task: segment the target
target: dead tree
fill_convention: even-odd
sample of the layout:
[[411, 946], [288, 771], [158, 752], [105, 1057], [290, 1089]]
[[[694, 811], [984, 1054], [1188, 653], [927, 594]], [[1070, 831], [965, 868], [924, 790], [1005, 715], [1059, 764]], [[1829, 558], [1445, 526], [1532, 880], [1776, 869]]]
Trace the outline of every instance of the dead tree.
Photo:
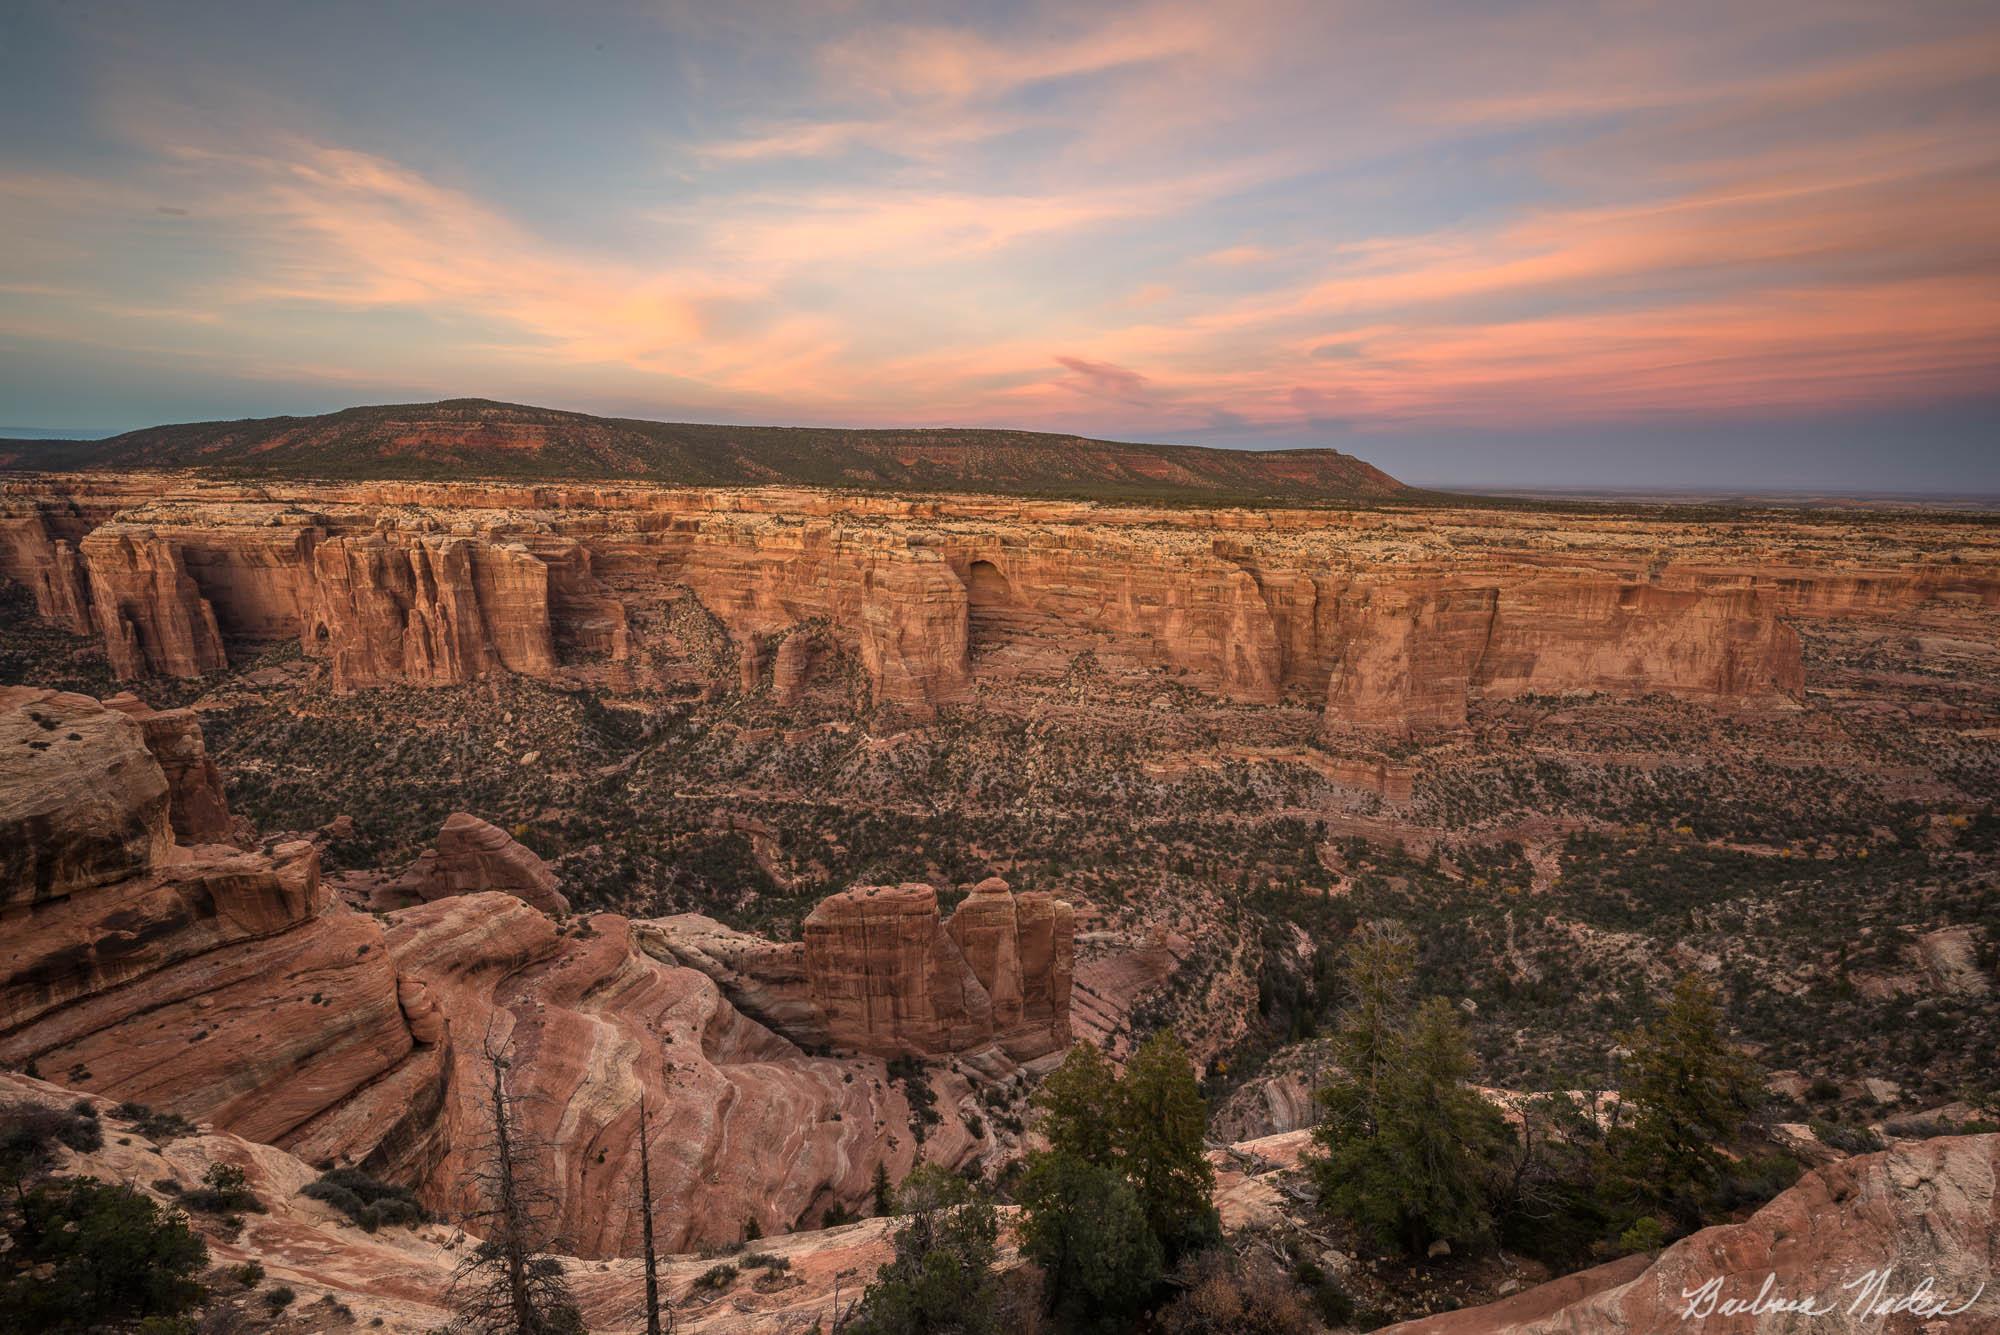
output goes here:
[[467, 1229], [480, 1239], [454, 1271], [447, 1299], [456, 1315], [450, 1329], [463, 1335], [584, 1335], [585, 1328], [558, 1259], [552, 1253], [556, 1240], [552, 1224], [559, 1202], [541, 1181], [536, 1164], [548, 1148], [528, 1133], [518, 1114], [519, 1099], [506, 1090], [507, 1059], [489, 1044], [485, 1053], [489, 1068], [490, 1136], [481, 1146], [480, 1166], [469, 1175], [481, 1203], [466, 1216]]
[[645, 1273], [645, 1295], [648, 1335], [671, 1335], [673, 1323], [671, 1310], [662, 1320], [654, 1229], [654, 1206], [650, 1179], [649, 1118], [646, 1100], [642, 1089], [639, 1107], [640, 1192]]

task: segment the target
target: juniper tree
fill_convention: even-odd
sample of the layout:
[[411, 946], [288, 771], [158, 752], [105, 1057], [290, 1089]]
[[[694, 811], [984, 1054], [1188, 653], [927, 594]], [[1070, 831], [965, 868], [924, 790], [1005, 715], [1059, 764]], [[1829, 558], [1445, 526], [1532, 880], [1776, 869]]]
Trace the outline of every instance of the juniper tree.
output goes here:
[[1213, 1205], [1214, 1171], [1205, 1154], [1207, 1109], [1189, 1053], [1171, 1032], [1163, 1030], [1141, 1045], [1127, 1064], [1112, 1114], [1120, 1163], [1169, 1262], [1220, 1241], [1220, 1223]]
[[996, 1314], [997, 1282], [992, 1269], [997, 1250], [998, 1216], [990, 1197], [981, 1189], [933, 1164], [914, 1169], [896, 1193], [895, 1208], [903, 1220], [892, 1239], [894, 1255], [866, 1289], [851, 1325], [836, 1326], [852, 1335], [999, 1335]]

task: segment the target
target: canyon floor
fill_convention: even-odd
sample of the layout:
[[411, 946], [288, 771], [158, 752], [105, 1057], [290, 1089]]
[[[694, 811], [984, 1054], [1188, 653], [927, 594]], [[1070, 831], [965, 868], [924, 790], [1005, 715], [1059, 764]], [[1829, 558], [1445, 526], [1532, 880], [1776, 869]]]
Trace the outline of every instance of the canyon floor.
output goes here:
[[[272, 845], [309, 840], [327, 885], [360, 911], [462, 811], [489, 821], [548, 864], [572, 913], [651, 921], [691, 912], [780, 943], [798, 940], [817, 904], [852, 885], [931, 884], [947, 914], [992, 875], [1075, 907], [1073, 1031], [1120, 1054], [1161, 1026], [1181, 1034], [1201, 1063], [1217, 1146], [1295, 1132], [1309, 1120], [1341, 941], [1364, 919], [1400, 919], [1417, 935], [1420, 987], [1459, 1004], [1485, 1085], [1518, 1091], [1616, 1089], [1615, 1039], [1690, 970], [1719, 984], [1735, 1038], [1771, 1075], [1771, 1121], [1910, 1137], [2000, 1105], [2000, 528], [1965, 516], [1457, 506], [1307, 517], [1243, 533], [1237, 511], [1104, 513], [1049, 503], [871, 498], [895, 550], [944, 550], [958, 609], [895, 565], [795, 564], [838, 497], [799, 492], [674, 512], [701, 534], [636, 577], [634, 506], [371, 491], [140, 479], [10, 482], [15, 585], [0, 585], [0, 681], [192, 710], [236, 814]], [[587, 560], [565, 595], [545, 594], [545, 654], [507, 663], [513, 585], [471, 576], [493, 661], [447, 673], [434, 654], [356, 655], [359, 597], [344, 583], [336, 606], [326, 552], [364, 532], [471, 534], [488, 548], [522, 540], [554, 572]], [[172, 570], [145, 585], [207, 609], [217, 657], [175, 656], [169, 613], [130, 594], [104, 546], [112, 532], [146, 533]], [[1492, 1297], [1522, 1279], [1491, 1268], [1380, 1289], [1382, 1315]], [[1079, 615], [1078, 568], [1102, 557], [1169, 610]], [[280, 576], [269, 535], [316, 525], [316, 591]], [[99, 564], [71, 587], [29, 579], [79, 554]], [[999, 1160], [1013, 1142], [981, 1130], [952, 1152]], [[63, 587], [84, 589], [96, 611], [61, 606]], [[988, 1108], [1019, 1118], [1021, 1086]], [[881, 533], [836, 542], [873, 553]], [[827, 590], [852, 577], [859, 604]], [[1340, 566], [1339, 594], [1313, 562]]]

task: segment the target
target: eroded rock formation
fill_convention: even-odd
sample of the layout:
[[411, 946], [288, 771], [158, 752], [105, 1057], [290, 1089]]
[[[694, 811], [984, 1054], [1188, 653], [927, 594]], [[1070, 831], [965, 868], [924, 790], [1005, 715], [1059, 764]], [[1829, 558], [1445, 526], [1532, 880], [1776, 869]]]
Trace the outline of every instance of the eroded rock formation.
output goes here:
[[1034, 892], [1015, 896], [1004, 881], [994, 878], [981, 883], [948, 920], [941, 919], [936, 890], [923, 884], [856, 887], [822, 901], [803, 925], [806, 984], [831, 1041], [839, 1046], [890, 1055], [964, 1052], [997, 1043], [1011, 1058], [1026, 1060], [1068, 1047], [1074, 916], [1069, 905]]
[[282, 484], [285, 502], [220, 484], [138, 477], [17, 480], [0, 515], [0, 573], [29, 587], [42, 613], [70, 627], [95, 626], [120, 673], [197, 674], [222, 665], [226, 645], [294, 638], [329, 661], [336, 688], [463, 682], [496, 671], [622, 687], [685, 683], [794, 701], [825, 654], [852, 655], [876, 702], [921, 712], [969, 699], [981, 684], [1058, 674], [1080, 652], [1129, 677], [1161, 671], [1236, 701], [1323, 703], [1331, 732], [1456, 728], [1479, 696], [1561, 691], [1662, 692], [1726, 702], [1777, 699], [1802, 685], [1800, 643], [1787, 622], [1953, 597], [2000, 604], [2000, 562], [1939, 560], [1920, 544], [1868, 568], [1818, 563], [1811, 534], [1772, 520], [1763, 532], [1587, 516], [1560, 523], [1472, 510], [1391, 517], [1332, 511], [1177, 511], [971, 497], [860, 497], [780, 488], [710, 491], [629, 485]]
[[[864, 1203], [878, 1162], [898, 1178], [923, 1157], [952, 1166], [993, 1151], [992, 1133], [966, 1117], [943, 1117], [919, 1143], [908, 1098], [877, 1057], [820, 1058], [735, 1007], [708, 974], [639, 948], [646, 929], [605, 913], [559, 925], [541, 908], [562, 903], [545, 866], [496, 828], [470, 817], [453, 818], [423, 872], [437, 900], [379, 916], [347, 907], [320, 877], [317, 849], [302, 841], [256, 851], [176, 840], [175, 811], [192, 830], [227, 815], [190, 717], [32, 688], [0, 689], [0, 1060], [87, 1092], [148, 1103], [317, 1160], [345, 1160], [417, 1186], [438, 1207], [457, 1202], [476, 1146], [489, 1048], [509, 1053], [534, 1130], [552, 1145], [546, 1170], [562, 1198], [562, 1227], [579, 1255], [615, 1255], [635, 1247], [637, 1223], [623, 1204], [636, 1164], [639, 1098], [654, 1109], [653, 1170], [670, 1248], [738, 1240], [747, 1218], [773, 1233]], [[937, 1070], [929, 1088], [943, 1109], [975, 1106], [964, 1076]], [[172, 782], [147, 742], [152, 731], [180, 770]], [[956, 946], [938, 925], [932, 898], [932, 935], [957, 960]]]
[[168, 783], [170, 822], [176, 841], [193, 844], [235, 842], [246, 835], [230, 812], [220, 772], [209, 755], [198, 719], [191, 709], [154, 710], [128, 691], [106, 700], [104, 704], [139, 723], [147, 749], [160, 766]]
[[390, 887], [429, 901], [456, 895], [495, 891], [513, 895], [550, 916], [562, 916], [569, 912], [568, 899], [558, 890], [558, 878], [541, 858], [502, 829], [472, 814], [460, 812], [448, 817], [433, 848], [426, 850]]

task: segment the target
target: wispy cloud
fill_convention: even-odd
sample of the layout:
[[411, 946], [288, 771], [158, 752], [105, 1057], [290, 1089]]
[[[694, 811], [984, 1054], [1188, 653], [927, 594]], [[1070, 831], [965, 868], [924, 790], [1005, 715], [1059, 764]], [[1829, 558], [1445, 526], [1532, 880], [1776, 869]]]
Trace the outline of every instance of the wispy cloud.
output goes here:
[[[207, 360], [343, 382], [488, 365], [541, 385], [617, 383], [621, 395], [733, 413], [885, 421], [1008, 421], [1124, 434], [1230, 432], [1278, 439], [1439, 423], [1475, 428], [1898, 403], [1991, 390], [2000, 356], [2000, 107], [1981, 90], [2000, 76], [2000, 21], [1786, 2], [1708, 22], [1667, 10], [1612, 14], [1586, 41], [1553, 9], [1490, 14], [1269, 1], [1229, 8], [1167, 3], [1113, 14], [1033, 8], [1005, 28], [968, 9], [916, 25], [806, 7], [774, 68], [583, 123], [550, 102], [562, 149], [475, 133], [447, 144], [321, 94], [258, 85], [255, 74], [106, 59], [94, 152], [0, 155], [0, 328], [17, 337], [154, 348], [171, 326]], [[763, 57], [781, 41], [757, 31], [731, 51]]]

